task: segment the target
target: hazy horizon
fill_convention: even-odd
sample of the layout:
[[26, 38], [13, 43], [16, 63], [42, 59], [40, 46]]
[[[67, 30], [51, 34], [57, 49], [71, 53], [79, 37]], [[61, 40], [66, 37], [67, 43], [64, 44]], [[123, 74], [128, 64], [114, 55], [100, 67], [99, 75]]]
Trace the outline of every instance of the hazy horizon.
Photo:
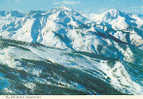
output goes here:
[[25, 12], [33, 10], [43, 10], [45, 11], [54, 8], [58, 7], [63, 6], [69, 7], [83, 12], [92, 13], [101, 13], [109, 9], [117, 9], [127, 13], [140, 14], [143, 12], [143, 8], [142, 3], [143, 5], [143, 0], [86, 0], [88, 1], [84, 0], [0, 0], [0, 10], [16, 10], [20, 11]]

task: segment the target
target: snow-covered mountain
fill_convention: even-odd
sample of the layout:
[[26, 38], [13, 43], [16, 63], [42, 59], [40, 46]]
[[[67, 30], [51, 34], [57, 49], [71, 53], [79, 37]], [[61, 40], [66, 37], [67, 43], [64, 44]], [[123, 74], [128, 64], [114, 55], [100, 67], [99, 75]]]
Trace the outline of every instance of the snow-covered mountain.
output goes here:
[[111, 26], [115, 29], [125, 29], [130, 26], [134, 26], [138, 25], [140, 28], [143, 24], [143, 22], [139, 20], [143, 20], [141, 18], [136, 16], [137, 15], [128, 14], [120, 11], [116, 9], [111, 9], [104, 12], [105, 13], [97, 14], [90, 14], [90, 16], [88, 16], [92, 19], [90, 20], [93, 20], [100, 24], [101, 23], [107, 23], [111, 25], [113, 25]]
[[125, 36], [126, 37], [128, 32], [131, 32], [129, 33], [130, 35], [130, 39], [131, 43], [137, 45], [141, 45], [143, 44], [142, 37], [143, 37], [141, 32], [143, 31], [143, 18], [138, 16], [139, 15], [128, 14], [115, 9], [110, 9], [110, 10], [103, 12], [105, 13], [99, 14], [90, 14], [89, 19], [96, 22], [98, 24], [105, 26], [110, 33], [111, 31], [111, 34], [120, 39], [125, 40]]
[[[109, 30], [112, 34], [113, 35], [119, 39], [122, 40], [126, 41], [125, 38], [125, 33], [121, 33], [122, 30], [123, 32], [132, 31], [133, 36], [132, 34], [131, 36], [134, 41], [133, 43], [139, 43], [140, 46], [140, 40], [142, 45], [142, 40], [141, 34], [136, 32], [142, 31], [143, 21], [142, 23], [142, 18], [138, 17], [134, 15], [129, 15], [117, 10], [113, 9], [107, 11], [101, 14], [95, 15], [91, 14], [90, 17], [86, 17], [81, 15], [81, 14], [74, 10], [69, 8], [63, 7], [61, 8], [57, 8], [47, 11], [32, 11], [26, 14], [21, 13], [17, 11], [13, 11], [9, 12], [3, 11], [0, 12], [0, 18], [1, 22], [0, 26], [1, 30], [1, 36], [5, 38], [23, 41], [30, 42], [38, 42], [38, 43], [54, 47], [61, 48], [69, 48], [80, 49], [87, 50], [85, 51], [91, 50], [90, 47], [91, 45], [95, 45], [94, 41], [90, 41], [88, 38], [91, 36], [92, 39], [95, 40], [93, 36], [90, 35], [93, 35], [88, 33], [85, 31], [90, 31], [101, 30], [101, 32], [108, 32], [105, 30]], [[98, 27], [94, 25], [100, 24], [98, 28], [95, 27]], [[87, 22], [91, 26], [86, 26]], [[136, 36], [137, 40], [132, 37]], [[83, 47], [86, 43], [87, 45]], [[121, 30], [121, 31], [117, 31], [117, 30]], [[95, 21], [96, 23], [92, 22]], [[84, 25], [83, 27], [81, 26]], [[79, 28], [81, 29], [76, 29]]]
[[61, 47], [65, 48], [68, 46], [70, 46], [70, 41], [71, 39], [67, 37], [69, 35], [65, 34], [69, 31], [72, 31], [74, 27], [78, 26], [83, 23], [86, 19], [86, 18], [82, 16], [77, 12], [72, 10], [72, 9], [67, 8], [63, 7], [65, 8], [61, 8], [53, 9], [51, 10], [46, 12], [38, 11], [32, 11], [24, 16], [25, 17], [21, 17], [13, 16], [13, 12], [9, 12], [12, 13], [12, 14], [6, 14], [6, 16], [1, 16], [1, 20], [3, 21], [0, 27], [1, 27], [1, 33], [2, 37], [7, 38], [29, 42], [37, 42], [45, 45], [52, 46]]
[[[88, 17], [83, 15], [77, 11], [64, 7], [59, 8], [55, 8], [47, 11], [32, 11], [28, 13], [23, 13], [16, 11], [0, 11], [0, 37], [1, 35], [0, 44], [0, 67], [1, 65], [0, 73], [0, 77], [4, 83], [6, 82], [7, 87], [3, 88], [0, 88], [4, 94], [36, 94], [39, 86], [50, 92], [40, 90], [41, 94], [109, 94], [143, 94], [142, 71], [143, 59], [143, 50], [142, 46], [143, 42], [143, 19], [137, 15], [127, 14], [123, 12], [113, 9], [107, 11], [101, 14], [92, 14]], [[16, 86], [12, 84], [17, 82], [11, 78], [14, 78], [21, 82]], [[18, 89], [21, 85], [24, 89], [22, 90]], [[54, 91], [54, 88], [60, 91]], [[27, 77], [22, 77], [25, 75]]]

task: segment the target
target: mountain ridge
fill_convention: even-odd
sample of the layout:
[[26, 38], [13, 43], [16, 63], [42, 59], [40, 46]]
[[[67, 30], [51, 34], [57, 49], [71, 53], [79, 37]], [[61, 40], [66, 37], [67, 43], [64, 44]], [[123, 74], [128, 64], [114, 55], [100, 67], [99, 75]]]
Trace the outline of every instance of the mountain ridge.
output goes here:
[[[2, 21], [0, 26], [1, 30], [1, 35], [2, 37], [11, 39], [24, 41], [29, 42], [38, 43], [53, 47], [62, 48], [71, 48], [76, 50], [89, 51], [94, 51], [97, 49], [97, 45], [92, 42], [96, 42], [101, 41], [101, 38], [95, 35], [89, 33], [89, 31], [96, 32], [100, 32], [110, 37], [108, 39], [110, 43], [112, 39], [113, 40], [117, 41], [118, 38], [118, 41], [127, 42], [126, 35], [127, 37], [127, 35], [124, 30], [127, 30], [129, 26], [133, 26], [136, 27], [137, 32], [141, 29], [138, 29], [136, 19], [131, 16], [120, 11], [115, 9], [111, 9], [107, 11], [100, 15], [99, 14], [101, 20], [96, 20], [90, 19], [87, 17], [72, 9], [65, 7], [61, 7], [59, 8], [55, 8], [48, 11], [32, 11], [27, 14], [23, 16], [19, 16], [22, 14], [20, 14], [16, 11], [12, 11], [12, 13], [16, 14], [18, 13], [18, 16], [15, 15], [6, 17], [0, 17], [1, 22]], [[142, 39], [142, 35], [139, 33], [134, 32], [134, 36], [135, 36], [141, 39]], [[135, 41], [130, 43], [134, 44], [139, 43], [140, 43], [138, 40], [133, 38]], [[106, 39], [102, 39], [104, 41], [102, 42], [107, 42]], [[129, 32], [133, 32], [136, 30], [132, 30]], [[97, 27], [96, 24], [100, 24]], [[143, 24], [141, 25], [140, 23], [140, 28]], [[86, 25], [89, 24], [89, 26]], [[90, 38], [90, 40], [87, 39]], [[113, 37], [110, 36], [112, 35]]]

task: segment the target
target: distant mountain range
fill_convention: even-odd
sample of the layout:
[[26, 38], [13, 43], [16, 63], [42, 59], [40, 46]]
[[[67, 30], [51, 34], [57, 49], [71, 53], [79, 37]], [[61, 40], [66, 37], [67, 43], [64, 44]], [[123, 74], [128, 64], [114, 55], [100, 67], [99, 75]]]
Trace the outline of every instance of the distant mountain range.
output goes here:
[[[97, 37], [95, 40], [95, 36], [91, 36], [95, 34], [92, 34], [87, 31], [97, 32], [95, 31], [97, 31], [101, 32], [105, 34], [110, 34], [115, 37], [122, 41], [127, 42], [127, 39], [125, 38], [127, 33], [123, 33], [126, 32], [133, 32], [130, 35], [131, 43], [139, 46], [143, 44], [142, 36], [143, 37], [142, 33], [143, 23], [142, 18], [136, 15], [129, 15], [120, 11], [113, 9], [107, 11], [101, 14], [90, 14], [88, 17], [83, 15], [72, 9], [64, 7], [60, 7], [62, 8], [58, 8], [52, 9], [48, 11], [32, 11], [26, 14], [21, 13], [17, 11], [12, 11], [8, 12], [4, 11], [0, 11], [0, 35], [4, 38], [12, 39], [17, 40], [28, 42], [34, 42], [42, 44], [49, 46], [60, 48], [70, 48], [82, 50], [91, 51], [91, 48], [92, 44], [95, 48], [96, 44], [94, 42], [102, 40]], [[91, 38], [92, 39], [88, 40], [87, 39], [91, 37]]]

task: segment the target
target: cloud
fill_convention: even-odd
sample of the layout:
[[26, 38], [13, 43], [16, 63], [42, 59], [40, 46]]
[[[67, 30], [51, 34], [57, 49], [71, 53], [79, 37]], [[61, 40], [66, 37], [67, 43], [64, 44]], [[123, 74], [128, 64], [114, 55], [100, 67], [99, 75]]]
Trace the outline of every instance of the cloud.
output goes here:
[[60, 4], [67, 5], [75, 5], [80, 4], [80, 1], [74, 0], [63, 0], [61, 1], [56, 2], [53, 4], [58, 5], [62, 5]]

